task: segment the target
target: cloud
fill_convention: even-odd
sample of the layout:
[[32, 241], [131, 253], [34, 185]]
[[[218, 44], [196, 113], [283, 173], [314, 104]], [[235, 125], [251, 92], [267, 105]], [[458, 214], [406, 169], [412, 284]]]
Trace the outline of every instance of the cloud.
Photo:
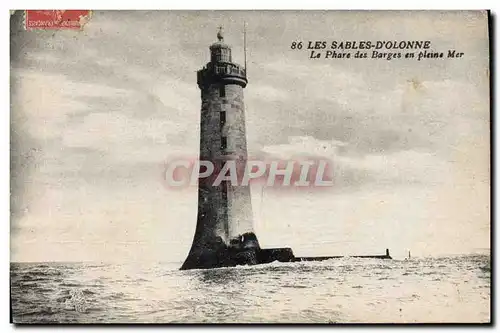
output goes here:
[[[67, 147], [74, 148], [89, 148], [101, 151], [108, 155], [112, 155], [116, 162], [126, 160], [139, 163], [147, 161], [155, 162], [159, 162], [165, 158], [164, 154], [172, 147], [181, 146], [184, 142], [175, 139], [186, 130], [186, 124], [181, 124], [165, 120], [159, 121], [156, 119], [141, 119], [133, 118], [117, 112], [110, 112], [108, 113], [93, 113], [89, 115], [79, 124], [63, 132], [62, 139], [62, 144]], [[161, 155], [156, 155], [158, 151], [158, 147], [165, 152]]]
[[[346, 85], [346, 89], [338, 92], [332, 88], [330, 96], [322, 91], [319, 95], [302, 93], [306, 82], [294, 86], [293, 81], [288, 84], [290, 96], [287, 101], [278, 102], [251, 101], [249, 114], [253, 111], [272, 119], [272, 124], [263, 124], [264, 128], [279, 126], [280, 130], [271, 132], [276, 134], [274, 138], [265, 137], [266, 141], [275, 143], [286, 142], [288, 135], [306, 135], [325, 140], [335, 139], [348, 143], [353, 153], [379, 153], [413, 149], [423, 149], [429, 151], [439, 150], [444, 153], [464, 140], [487, 132], [488, 110], [488, 96], [471, 83], [450, 80], [434, 81], [420, 81], [417, 89], [411, 80], [375, 90], [360, 79], [356, 85]], [[328, 80], [317, 80], [328, 86]], [[255, 116], [255, 122], [262, 118]], [[313, 92], [318, 91], [312, 87]], [[314, 82], [309, 85], [314, 87]]]
[[432, 153], [410, 150], [393, 152], [389, 154], [366, 154], [360, 155], [350, 154], [348, 143], [335, 140], [319, 140], [309, 136], [303, 137], [289, 137], [289, 143], [265, 147], [261, 150], [266, 158], [274, 159], [293, 160], [303, 158], [320, 158], [328, 160], [332, 168], [332, 174], [335, 190], [352, 190], [359, 191], [372, 188], [376, 186], [432, 186], [450, 182], [448, 170], [454, 166]]

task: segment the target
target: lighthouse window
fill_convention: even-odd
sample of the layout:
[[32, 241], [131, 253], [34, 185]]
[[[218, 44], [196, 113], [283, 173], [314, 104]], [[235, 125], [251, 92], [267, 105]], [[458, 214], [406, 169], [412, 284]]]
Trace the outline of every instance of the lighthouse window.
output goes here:
[[226, 112], [222, 111], [220, 113], [220, 124], [221, 130], [222, 128], [225, 124], [226, 120]]
[[222, 190], [222, 197], [223, 199], [227, 199], [228, 182], [227, 181], [223, 181], [221, 182]]
[[219, 95], [220, 97], [224, 97], [226, 96], [225, 91], [225, 86], [223, 85], [222, 84], [219, 88]]
[[227, 137], [221, 137], [221, 150], [225, 150], [227, 147]]

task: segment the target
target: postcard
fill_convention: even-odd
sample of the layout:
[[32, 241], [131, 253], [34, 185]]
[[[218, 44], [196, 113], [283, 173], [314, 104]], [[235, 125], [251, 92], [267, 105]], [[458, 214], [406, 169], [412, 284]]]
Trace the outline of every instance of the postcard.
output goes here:
[[89, 10], [16, 10], [11, 13], [10, 37], [11, 135], [11, 320], [14, 324], [195, 323], [348, 324], [491, 323], [490, 83], [490, 13], [486, 11], [141, 11]]

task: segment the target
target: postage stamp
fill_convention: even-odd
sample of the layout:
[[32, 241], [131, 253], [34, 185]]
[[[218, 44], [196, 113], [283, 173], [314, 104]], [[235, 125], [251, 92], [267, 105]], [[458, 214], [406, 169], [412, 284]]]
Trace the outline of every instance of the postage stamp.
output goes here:
[[25, 10], [25, 29], [28, 30], [62, 29], [81, 29], [85, 23], [89, 20], [91, 14], [91, 10]]

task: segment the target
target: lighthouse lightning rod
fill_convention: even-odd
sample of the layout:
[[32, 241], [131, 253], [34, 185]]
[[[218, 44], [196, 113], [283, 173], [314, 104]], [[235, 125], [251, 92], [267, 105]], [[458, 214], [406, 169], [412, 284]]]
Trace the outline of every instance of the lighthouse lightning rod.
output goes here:
[[246, 49], [246, 21], [244, 21], [244, 33], [243, 31], [244, 37], [243, 35], [244, 39], [244, 62], [245, 74], [247, 70], [247, 66]]

